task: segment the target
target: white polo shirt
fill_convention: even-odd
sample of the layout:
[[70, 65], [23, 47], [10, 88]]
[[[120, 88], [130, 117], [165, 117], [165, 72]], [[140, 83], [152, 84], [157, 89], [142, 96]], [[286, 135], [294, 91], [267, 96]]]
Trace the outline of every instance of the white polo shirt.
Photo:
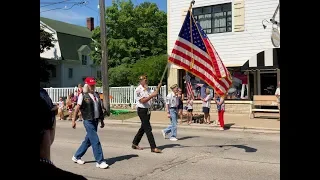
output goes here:
[[179, 104], [179, 100], [178, 96], [176, 96], [174, 92], [172, 92], [168, 94], [166, 100], [166, 104], [169, 105], [169, 108], [176, 108]]
[[136, 99], [136, 107], [145, 108], [150, 108], [151, 106], [151, 100], [147, 101], [149, 102], [143, 103], [142, 103], [139, 101], [140, 99], [150, 97], [148, 96], [152, 93], [151, 92], [150, 88], [145, 88], [141, 85], [140, 85], [135, 89]]

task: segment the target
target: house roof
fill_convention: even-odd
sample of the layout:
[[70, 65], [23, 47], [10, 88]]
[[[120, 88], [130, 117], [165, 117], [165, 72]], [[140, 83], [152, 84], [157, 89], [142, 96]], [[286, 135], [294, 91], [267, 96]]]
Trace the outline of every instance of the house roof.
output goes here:
[[[56, 31], [60, 33], [62, 33], [76, 36], [83, 37], [91, 38], [92, 36], [92, 32], [86, 27], [76, 25], [67, 23], [60, 21], [55, 20], [42, 17], [40, 17], [40, 21], [41, 21], [52, 28]], [[85, 19], [84, 20], [85, 22]]]
[[50, 19], [46, 18], [40, 17], [40, 21], [41, 21], [52, 28], [57, 32], [57, 35], [61, 52], [62, 58], [64, 60], [79, 60], [79, 56], [78, 52], [79, 48], [83, 46], [84, 45], [88, 45], [90, 48], [90, 43], [92, 42], [91, 38], [92, 36], [92, 32], [85, 27], [80, 26], [67, 23]]

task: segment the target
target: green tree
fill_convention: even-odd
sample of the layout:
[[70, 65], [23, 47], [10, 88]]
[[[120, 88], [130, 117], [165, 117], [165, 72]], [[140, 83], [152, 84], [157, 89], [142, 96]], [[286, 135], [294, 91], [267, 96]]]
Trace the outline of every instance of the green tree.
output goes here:
[[[43, 30], [44, 29], [40, 27], [40, 54], [53, 47], [54, 47], [54, 45], [53, 43], [55, 40], [51, 34]], [[49, 64], [46, 59], [44, 59], [40, 57], [40, 82], [46, 83], [49, 82], [50, 76], [50, 72], [49, 72], [53, 67], [53, 65]]]
[[[107, 39], [109, 67], [112, 68], [124, 64], [132, 64], [136, 62], [141, 58], [166, 54], [167, 44], [167, 16], [165, 12], [159, 10], [159, 9], [155, 3], [145, 2], [135, 7], [131, 0], [127, 1], [123, 0], [113, 1], [112, 6], [106, 8]], [[93, 37], [92, 49], [96, 50], [91, 52], [91, 57], [96, 64], [101, 64], [101, 58], [100, 33], [100, 27], [96, 27], [93, 33], [92, 39]]]
[[136, 85], [138, 82], [138, 77], [143, 74], [147, 74], [148, 78], [149, 85], [158, 85], [159, 82], [164, 71], [168, 61], [167, 59], [167, 55], [158, 55], [160, 56], [155, 56], [144, 58], [140, 60], [132, 66], [131, 71], [131, 76], [128, 77], [130, 84]]

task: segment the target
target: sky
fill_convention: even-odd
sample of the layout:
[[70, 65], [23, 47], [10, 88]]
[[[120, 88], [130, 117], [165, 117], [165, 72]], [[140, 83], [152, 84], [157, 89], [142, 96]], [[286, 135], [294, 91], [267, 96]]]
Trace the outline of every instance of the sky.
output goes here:
[[[99, 0], [40, 0], [40, 16], [69, 23], [78, 25], [82, 26], [86, 26], [86, 17], [94, 17], [95, 21], [94, 23], [97, 27], [99, 24], [99, 10], [98, 8]], [[160, 10], [167, 11], [167, 0], [131, 0], [135, 5], [139, 4], [143, 2], [152, 2], [157, 4]], [[105, 0], [106, 6], [110, 6], [112, 1], [113, 0]], [[85, 2], [85, 5], [75, 4], [80, 2]]]

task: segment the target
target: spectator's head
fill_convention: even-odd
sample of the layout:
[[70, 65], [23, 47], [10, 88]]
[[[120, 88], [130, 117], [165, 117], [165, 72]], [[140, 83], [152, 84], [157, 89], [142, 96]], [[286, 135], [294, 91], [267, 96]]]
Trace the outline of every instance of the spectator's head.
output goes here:
[[54, 140], [55, 136], [55, 132], [56, 122], [55, 117], [57, 113], [57, 106], [52, 106], [52, 102], [49, 96], [47, 95], [40, 96], [40, 105], [39, 110], [40, 114], [38, 120], [39, 126], [38, 124], [40, 136], [40, 157], [50, 159], [50, 148]]
[[210, 93], [210, 89], [208, 88], [206, 88], [206, 91], [205, 91], [208, 96]]
[[82, 84], [78, 84], [78, 88], [82, 88]]

